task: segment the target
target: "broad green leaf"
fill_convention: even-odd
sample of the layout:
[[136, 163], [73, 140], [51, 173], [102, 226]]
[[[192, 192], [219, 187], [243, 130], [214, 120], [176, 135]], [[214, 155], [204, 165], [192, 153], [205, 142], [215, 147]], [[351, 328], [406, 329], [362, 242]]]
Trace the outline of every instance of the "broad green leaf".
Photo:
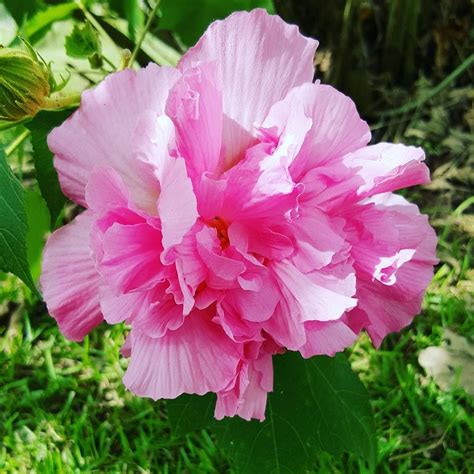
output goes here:
[[215, 394], [208, 394], [204, 396], [197, 396], [184, 394], [176, 399], [167, 400], [167, 409], [168, 417], [170, 421], [172, 429], [172, 433], [176, 436], [181, 436], [190, 432], [207, 427], [215, 421], [213, 416], [216, 399]]
[[273, 13], [273, 6], [271, 0], [197, 0], [193, 1], [185, 0], [162, 0], [160, 6], [161, 11], [160, 28], [176, 32], [184, 43], [189, 46], [193, 45], [204, 32], [210, 23], [215, 20], [224, 18], [235, 11], [247, 10], [248, 11], [258, 7], [264, 8]]
[[57, 112], [43, 111], [39, 113], [29, 122], [25, 125], [31, 132], [32, 143], [34, 151], [33, 155], [35, 166], [37, 179], [40, 187], [41, 193], [47, 204], [50, 213], [52, 226], [53, 228], [66, 200], [60, 188], [57, 173], [53, 165], [53, 155], [50, 151], [47, 144], [47, 136], [53, 128], [60, 125], [74, 111], [71, 109]]
[[32, 43], [36, 42], [44, 35], [54, 22], [63, 20], [71, 15], [74, 10], [78, 9], [78, 4], [75, 2], [69, 2], [51, 6], [43, 10], [38, 11], [35, 15], [26, 21], [22, 27], [22, 34], [26, 39]]
[[298, 353], [289, 352], [283, 356], [274, 356], [274, 392], [269, 394], [265, 422], [246, 421], [236, 417], [218, 422], [212, 419], [213, 407], [213, 398], [203, 399], [187, 396], [168, 403], [168, 414], [174, 433], [179, 434], [209, 426], [215, 431], [219, 446], [226, 452], [235, 470], [242, 473], [299, 473], [311, 468], [322, 449], [336, 456], [344, 452], [353, 453], [367, 460], [372, 468], [375, 464], [376, 452], [375, 429], [367, 392], [343, 354], [333, 357], [319, 356], [305, 361]]
[[0, 270], [13, 273], [21, 279], [33, 292], [37, 293], [30, 271], [28, 263], [26, 241], [28, 228], [25, 207], [25, 199], [24, 190], [21, 184], [12, 172], [8, 165], [5, 153], [0, 148]]
[[310, 468], [316, 462], [320, 449], [336, 455], [346, 452], [353, 453], [366, 459], [371, 466], [375, 466], [376, 446], [375, 429], [367, 392], [357, 376], [352, 370], [345, 356], [341, 354], [333, 358], [320, 356], [305, 360], [297, 353], [287, 353], [286, 356], [274, 356], [275, 383], [273, 393], [269, 396], [265, 421], [261, 423], [257, 421], [247, 422], [237, 418], [230, 419], [216, 425], [219, 444], [231, 459], [233, 465], [238, 471], [246, 474], [259, 473], [300, 473]]
[[45, 237], [50, 228], [50, 217], [47, 206], [43, 198], [36, 192], [32, 190], [26, 190], [25, 195], [25, 203], [28, 226], [27, 239], [27, 255], [31, 273], [34, 281], [38, 281], [41, 270], [41, 257], [45, 242]]

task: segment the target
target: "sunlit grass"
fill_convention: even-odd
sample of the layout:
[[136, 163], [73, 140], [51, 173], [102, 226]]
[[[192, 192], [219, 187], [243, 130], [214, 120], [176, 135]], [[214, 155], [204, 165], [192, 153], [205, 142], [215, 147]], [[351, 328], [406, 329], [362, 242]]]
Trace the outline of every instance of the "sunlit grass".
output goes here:
[[[41, 304], [31, 305], [23, 296], [23, 291], [13, 277], [2, 277], [0, 335], [0, 472], [70, 472], [74, 471], [131, 472], [225, 472], [229, 469], [212, 436], [204, 431], [181, 438], [172, 438], [166, 415], [166, 404], [132, 396], [120, 382], [127, 361], [118, 355], [124, 332], [120, 327], [100, 328], [79, 344], [65, 340]], [[376, 420], [379, 452], [378, 472], [404, 472], [413, 469], [435, 472], [471, 472], [474, 468], [474, 401], [461, 390], [442, 392], [424, 373], [417, 361], [419, 350], [441, 342], [443, 328], [449, 327], [466, 337], [474, 337], [474, 317], [469, 307], [469, 296], [463, 289], [472, 263], [465, 251], [469, 244], [464, 236], [450, 230], [449, 241], [442, 242], [459, 264], [439, 271], [425, 299], [423, 313], [402, 333], [389, 336], [380, 349], [376, 351], [364, 335], [349, 353], [350, 360], [369, 390]], [[354, 457], [337, 460], [323, 454], [314, 472], [360, 472], [362, 468]]]

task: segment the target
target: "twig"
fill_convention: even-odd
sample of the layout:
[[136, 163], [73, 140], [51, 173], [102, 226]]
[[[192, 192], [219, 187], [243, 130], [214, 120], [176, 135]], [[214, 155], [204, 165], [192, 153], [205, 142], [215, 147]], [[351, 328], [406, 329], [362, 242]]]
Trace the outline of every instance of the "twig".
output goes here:
[[26, 140], [30, 133], [30, 132], [27, 128], [26, 130], [16, 137], [14, 141], [8, 146], [6, 147], [5, 152], [7, 156], [8, 156], [12, 155], [19, 146]]
[[140, 49], [144, 39], [146, 35], [150, 28], [152, 22], [157, 13], [160, 2], [160, 0], [157, 0], [155, 5], [149, 15], [146, 23], [134, 48], [129, 60], [129, 66], [133, 66], [133, 64]]

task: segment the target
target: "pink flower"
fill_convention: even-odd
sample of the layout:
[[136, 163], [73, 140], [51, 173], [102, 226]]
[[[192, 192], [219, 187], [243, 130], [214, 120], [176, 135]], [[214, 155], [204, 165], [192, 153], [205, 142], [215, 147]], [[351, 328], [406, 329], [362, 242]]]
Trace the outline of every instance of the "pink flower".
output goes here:
[[364, 328], [377, 346], [387, 333], [403, 329], [419, 311], [423, 294], [433, 274], [436, 239], [425, 215], [392, 191], [430, 181], [422, 149], [385, 143], [369, 146], [370, 132], [350, 99], [329, 86], [313, 83], [313, 57], [318, 42], [300, 35], [297, 28], [259, 9], [213, 23], [195, 47], [187, 52], [176, 69], [151, 65], [137, 72], [127, 70], [108, 76], [97, 88], [84, 92], [80, 109], [49, 135], [48, 141], [64, 194], [87, 210], [51, 236], [45, 250], [41, 284], [48, 307], [66, 337], [78, 341], [103, 320], [111, 324], [125, 322], [132, 327], [122, 352], [131, 358], [123, 383], [134, 393], [155, 399], [176, 397], [183, 393], [217, 393], [216, 417], [264, 418], [267, 393], [272, 390], [272, 355], [287, 350], [299, 351], [305, 359], [319, 354], [333, 355], [352, 344]]

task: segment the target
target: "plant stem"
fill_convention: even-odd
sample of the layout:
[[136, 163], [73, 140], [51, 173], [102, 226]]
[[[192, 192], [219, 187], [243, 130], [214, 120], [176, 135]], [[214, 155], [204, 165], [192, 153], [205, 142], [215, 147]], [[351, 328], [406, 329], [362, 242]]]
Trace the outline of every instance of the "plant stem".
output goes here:
[[160, 0], [157, 0], [155, 5], [149, 15], [146, 23], [135, 46], [130, 58], [128, 65], [132, 66], [140, 49], [144, 39], [146, 35], [150, 28], [152, 22], [157, 13], [160, 2]]
[[45, 99], [45, 101], [43, 109], [59, 109], [68, 107], [76, 105], [79, 105], [81, 96], [80, 93], [74, 93], [66, 95], [59, 93], [55, 93]]
[[6, 155], [8, 156], [12, 155], [15, 151], [26, 139], [29, 136], [30, 132], [27, 128], [19, 135], [15, 138], [15, 139], [5, 150]]

